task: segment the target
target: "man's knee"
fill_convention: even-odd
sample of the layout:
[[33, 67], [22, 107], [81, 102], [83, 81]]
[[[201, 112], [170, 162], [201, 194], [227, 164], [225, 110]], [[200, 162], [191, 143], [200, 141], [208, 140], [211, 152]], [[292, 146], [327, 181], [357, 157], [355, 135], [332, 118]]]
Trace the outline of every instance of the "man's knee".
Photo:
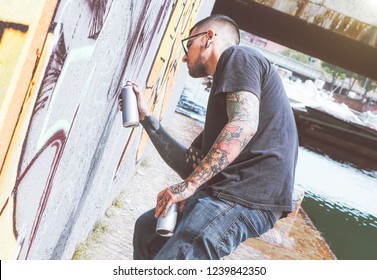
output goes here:
[[154, 216], [154, 209], [151, 210], [146, 212], [140, 216], [138, 218], [135, 223], [135, 232], [143, 232], [143, 233], [152, 231], [153, 232], [154, 232], [156, 225], [157, 221], [155, 217]]
[[146, 224], [147, 226], [146, 218], [143, 213], [143, 215], [139, 216], [136, 221], [134, 227], [134, 232], [136, 233], [142, 231], [144, 230], [142, 229], [145, 229]]
[[145, 248], [147, 243], [151, 238], [154, 234], [155, 228], [155, 224], [156, 224], [154, 216], [154, 210], [151, 210], [141, 215], [136, 221], [134, 226], [133, 243], [134, 249], [134, 253], [136, 253], [136, 255], [140, 254], [145, 251]]

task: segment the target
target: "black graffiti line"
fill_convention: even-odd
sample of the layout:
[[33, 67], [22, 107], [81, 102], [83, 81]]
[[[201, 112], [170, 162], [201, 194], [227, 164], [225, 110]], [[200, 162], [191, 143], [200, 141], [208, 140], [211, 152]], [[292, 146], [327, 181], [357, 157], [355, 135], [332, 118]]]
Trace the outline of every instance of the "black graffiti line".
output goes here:
[[92, 12], [92, 20], [91, 18], [89, 37], [87, 38], [96, 39], [97, 39], [98, 36], [102, 29], [106, 17], [112, 4], [112, 0], [110, 3], [109, 7], [107, 8], [109, 0], [96, 0], [94, 1], [89, 1], [88, 3]]
[[57, 44], [54, 48], [52, 55], [50, 57], [48, 64], [38, 95], [34, 110], [33, 115], [38, 111], [43, 108], [54, 91], [55, 86], [57, 82], [64, 64], [67, 57], [68, 53], [64, 37], [63, 27], [62, 25], [60, 36]]
[[0, 44], [5, 30], [5, 29], [9, 29], [8, 28], [26, 33], [28, 31], [29, 27], [30, 26], [18, 23], [9, 22], [1, 21], [0, 19]]

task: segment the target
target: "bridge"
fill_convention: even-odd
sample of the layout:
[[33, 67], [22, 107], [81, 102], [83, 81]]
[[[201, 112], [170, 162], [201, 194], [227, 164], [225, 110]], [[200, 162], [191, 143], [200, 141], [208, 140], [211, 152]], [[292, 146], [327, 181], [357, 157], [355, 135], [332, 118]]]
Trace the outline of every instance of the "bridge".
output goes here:
[[377, 81], [377, 72], [376, 68], [377, 62], [377, 2], [372, 0], [359, 1], [355, 0], [344, 1], [330, 0], [217, 0], [214, 6], [213, 13], [222, 13], [234, 18], [243, 30], [278, 43], [341, 67], [363, 75]]

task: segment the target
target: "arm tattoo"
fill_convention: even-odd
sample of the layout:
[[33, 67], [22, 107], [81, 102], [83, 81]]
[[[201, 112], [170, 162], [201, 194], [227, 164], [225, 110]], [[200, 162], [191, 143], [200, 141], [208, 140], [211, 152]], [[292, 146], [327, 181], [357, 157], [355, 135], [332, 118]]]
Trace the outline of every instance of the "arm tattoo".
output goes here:
[[259, 119], [259, 99], [252, 93], [245, 91], [238, 91], [240, 92], [228, 93], [227, 96], [227, 103], [228, 122], [218, 136], [206, 157], [202, 160], [200, 164], [189, 177], [188, 179], [193, 181], [200, 185], [204, 184], [230, 164], [242, 151], [253, 136], [257, 130]]
[[238, 121], [243, 121], [248, 122], [256, 132], [259, 120], [259, 100], [257, 96], [250, 92], [244, 91], [237, 91], [239, 92], [227, 93], [227, 111], [229, 120]]
[[169, 188], [170, 192], [173, 194], [179, 195], [180, 198], [184, 198], [185, 196], [185, 194], [184, 193], [188, 186], [187, 182], [185, 181], [182, 182], [177, 184], [170, 187]]

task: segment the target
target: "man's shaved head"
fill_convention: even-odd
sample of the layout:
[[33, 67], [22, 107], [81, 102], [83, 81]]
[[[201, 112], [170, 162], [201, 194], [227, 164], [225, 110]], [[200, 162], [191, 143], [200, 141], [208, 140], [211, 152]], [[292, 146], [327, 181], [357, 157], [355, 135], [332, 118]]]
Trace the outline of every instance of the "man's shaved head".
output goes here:
[[200, 21], [193, 26], [190, 30], [190, 34], [196, 29], [201, 31], [205, 31], [206, 29], [211, 28], [215, 30], [216, 34], [221, 35], [221, 40], [225, 47], [233, 45], [238, 45], [240, 42], [240, 34], [238, 25], [230, 18], [224, 15], [218, 14], [207, 17]]

